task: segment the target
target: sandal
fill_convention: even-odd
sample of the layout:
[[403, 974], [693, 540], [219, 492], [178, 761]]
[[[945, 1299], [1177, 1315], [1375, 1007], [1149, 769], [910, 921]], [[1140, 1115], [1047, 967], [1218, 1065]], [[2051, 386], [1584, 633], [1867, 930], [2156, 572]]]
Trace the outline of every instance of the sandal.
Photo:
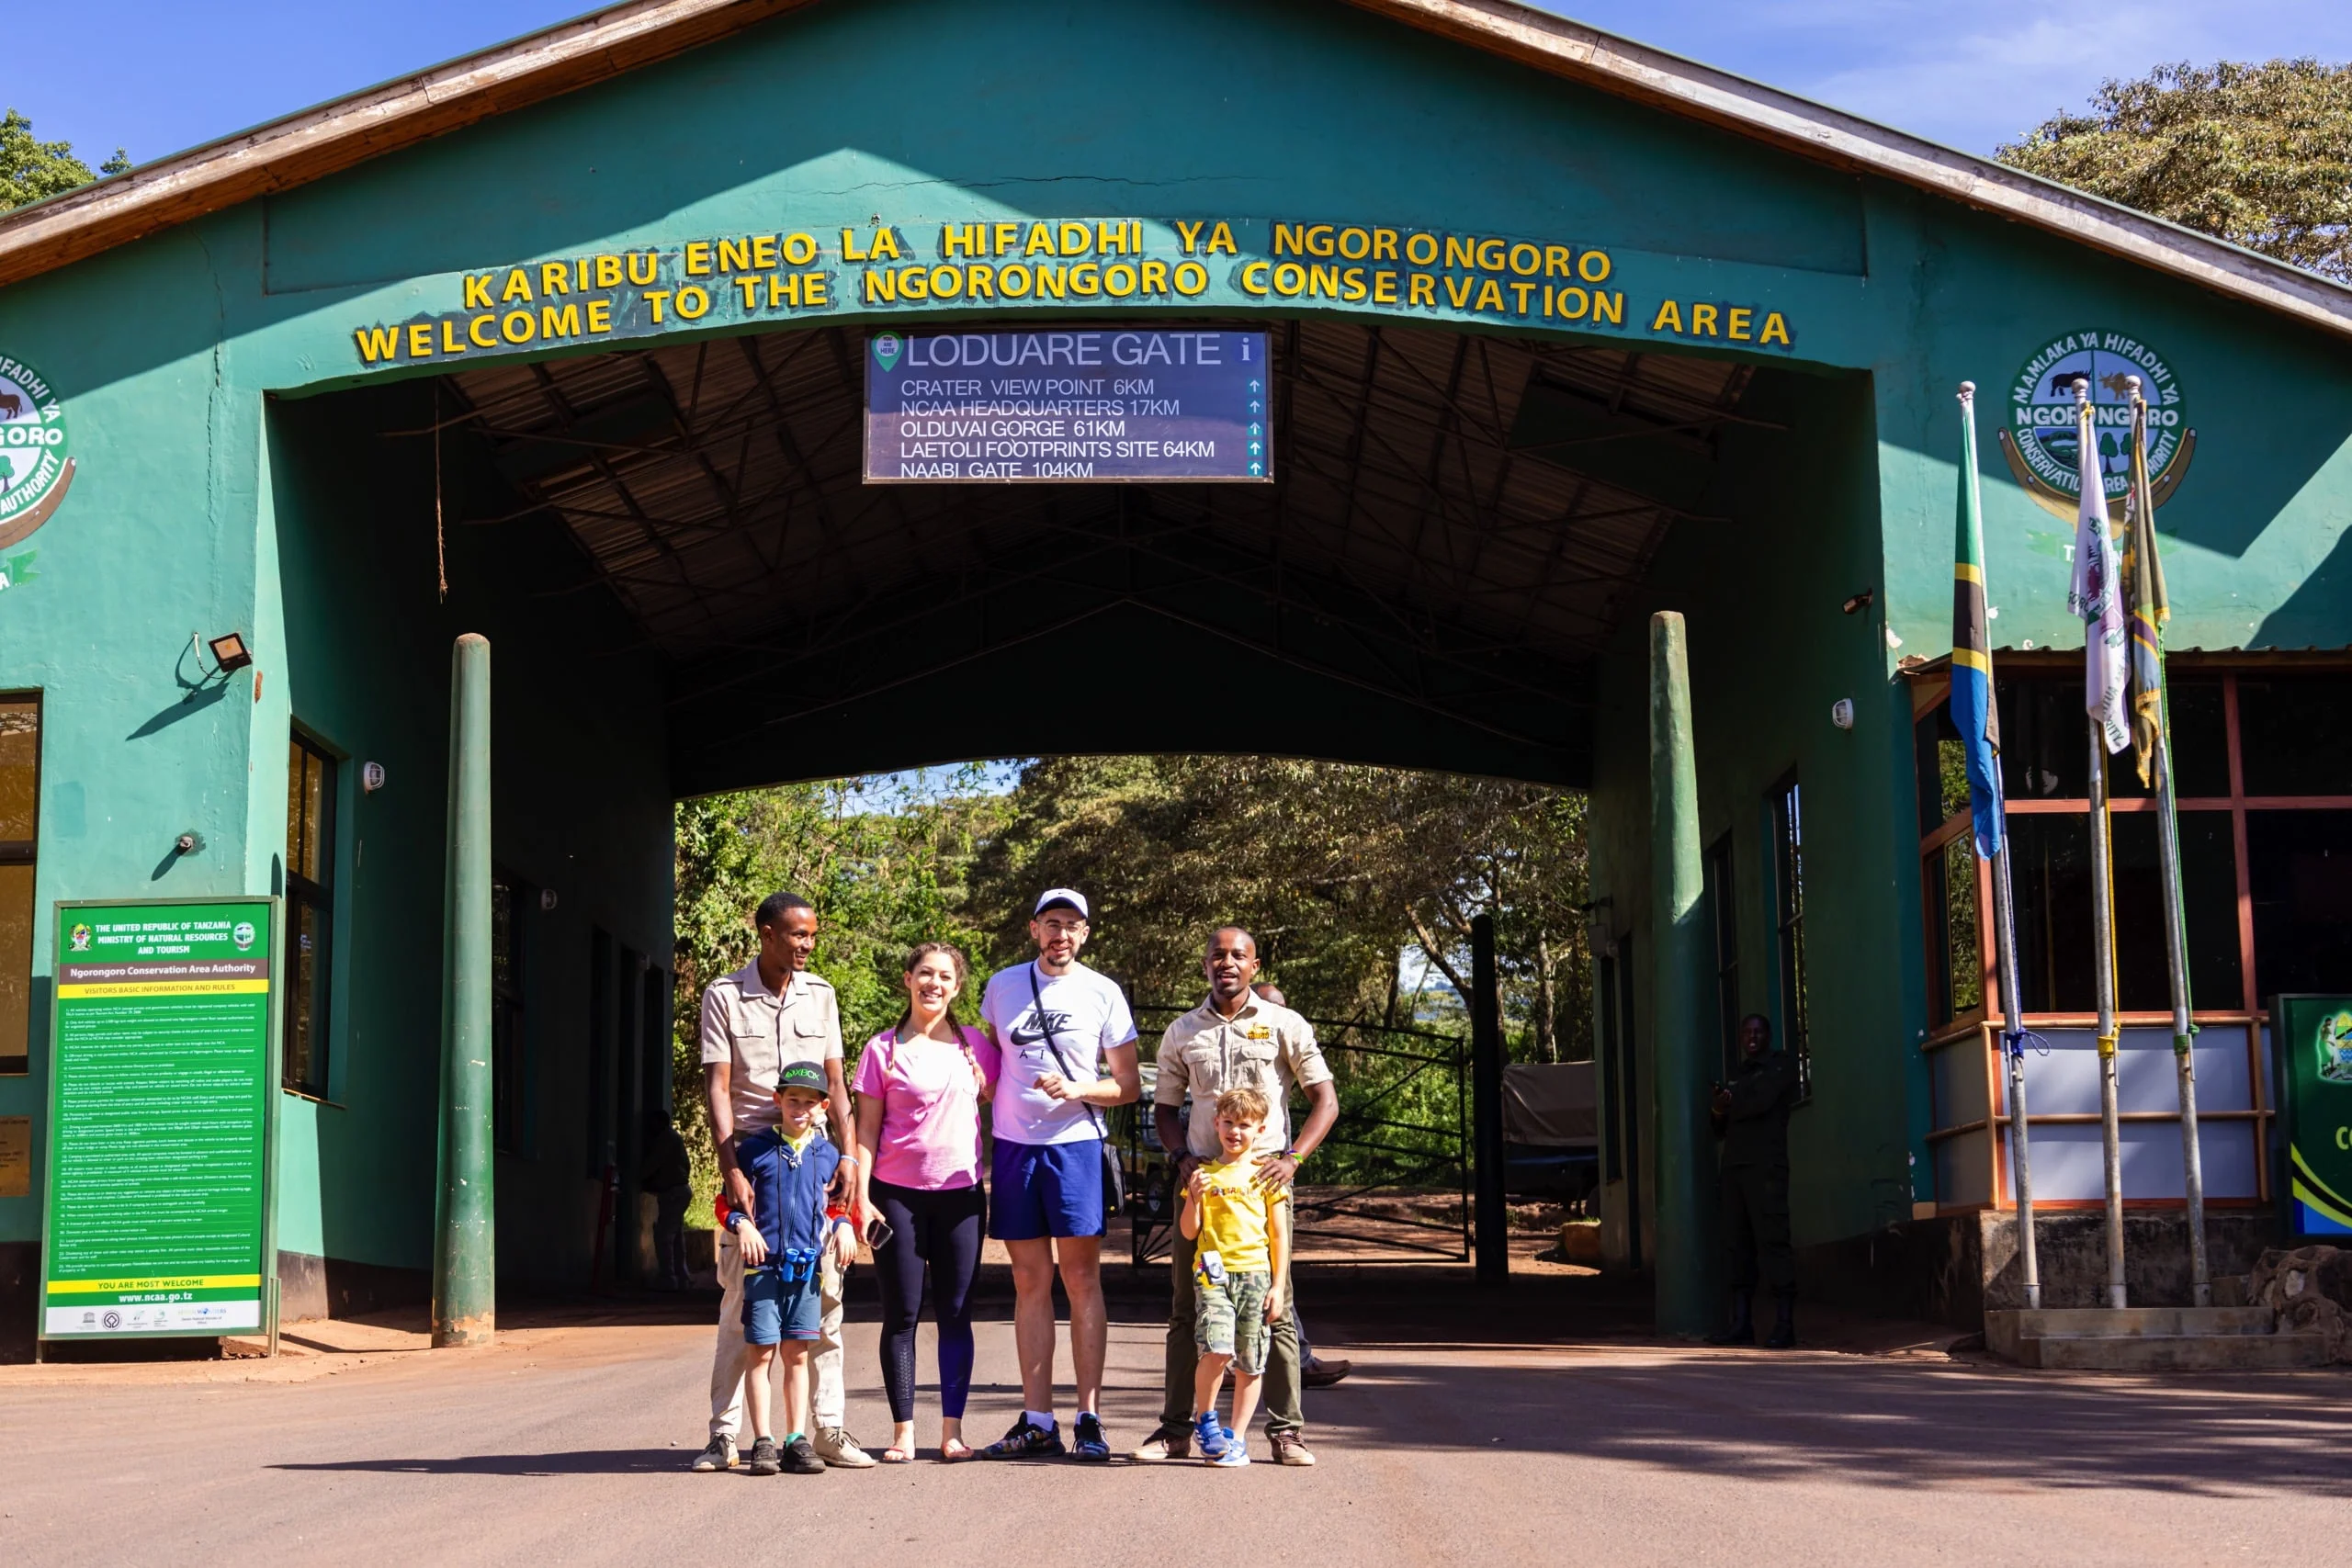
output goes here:
[[883, 1449], [879, 1453], [880, 1462], [887, 1465], [906, 1464], [914, 1457], [912, 1451], [893, 1446]]
[[959, 1462], [974, 1459], [975, 1451], [959, 1438], [942, 1443], [938, 1456], [941, 1462]]

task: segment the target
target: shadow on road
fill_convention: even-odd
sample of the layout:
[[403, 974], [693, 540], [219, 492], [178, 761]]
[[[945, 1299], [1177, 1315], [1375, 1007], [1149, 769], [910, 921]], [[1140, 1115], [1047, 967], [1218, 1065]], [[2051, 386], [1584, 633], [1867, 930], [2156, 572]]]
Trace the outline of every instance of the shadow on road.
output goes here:
[[264, 1467], [283, 1472], [354, 1472], [431, 1475], [478, 1475], [524, 1477], [547, 1477], [591, 1474], [617, 1475], [679, 1472], [684, 1469], [687, 1458], [675, 1450], [613, 1450], [502, 1455], [475, 1455], [432, 1459], [387, 1459], [322, 1462], [288, 1462]]
[[[1407, 1350], [1381, 1357], [1340, 1389], [1313, 1396], [1309, 1421], [1348, 1445], [1562, 1454], [1748, 1482], [1815, 1482], [1826, 1472], [1852, 1483], [1914, 1489], [1961, 1485], [1976, 1492], [2119, 1489], [2211, 1496], [2275, 1493], [2352, 1497], [2352, 1476], [2333, 1460], [2352, 1438], [2352, 1376], [2337, 1372], [2257, 1375], [2208, 1382], [2189, 1378], [2054, 1378], [1957, 1362], [1941, 1367], [1860, 1357], [1664, 1351], [1645, 1365], [1638, 1352], [1599, 1352], [1586, 1364], [1497, 1364], [1498, 1358]], [[1403, 1408], [1418, 1413], [1408, 1430], [1392, 1419]]]

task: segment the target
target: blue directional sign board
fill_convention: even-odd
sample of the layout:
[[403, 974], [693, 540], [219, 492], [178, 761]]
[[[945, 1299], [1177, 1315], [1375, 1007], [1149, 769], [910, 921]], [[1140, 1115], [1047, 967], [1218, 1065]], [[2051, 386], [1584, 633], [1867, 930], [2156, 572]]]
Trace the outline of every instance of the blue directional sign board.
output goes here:
[[866, 355], [865, 483], [1272, 481], [1267, 369], [1268, 334], [1259, 331], [1111, 328], [873, 334]]

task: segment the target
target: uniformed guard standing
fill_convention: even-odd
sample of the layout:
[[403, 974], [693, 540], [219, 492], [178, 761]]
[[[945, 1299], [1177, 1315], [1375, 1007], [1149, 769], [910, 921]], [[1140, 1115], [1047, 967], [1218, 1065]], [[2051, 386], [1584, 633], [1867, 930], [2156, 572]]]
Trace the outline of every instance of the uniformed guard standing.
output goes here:
[[1712, 1121], [1722, 1144], [1719, 1159], [1721, 1211], [1732, 1287], [1731, 1317], [1727, 1328], [1708, 1341], [1720, 1346], [1755, 1344], [1753, 1300], [1759, 1275], [1770, 1286], [1777, 1307], [1776, 1325], [1763, 1344], [1771, 1349], [1793, 1347], [1794, 1258], [1790, 1240], [1788, 1121], [1800, 1091], [1793, 1058], [1772, 1050], [1770, 1022], [1753, 1013], [1741, 1021], [1740, 1061], [1727, 1082], [1714, 1086], [1711, 1101]]

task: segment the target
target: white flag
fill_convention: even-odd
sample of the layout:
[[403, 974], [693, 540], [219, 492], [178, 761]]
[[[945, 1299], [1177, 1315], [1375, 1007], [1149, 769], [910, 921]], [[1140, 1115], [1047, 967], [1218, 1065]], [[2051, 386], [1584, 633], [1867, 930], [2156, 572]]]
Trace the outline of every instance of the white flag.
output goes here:
[[2109, 753], [2120, 752], [2132, 743], [2128, 712], [2128, 651], [2120, 556], [2110, 530], [2095, 424], [2087, 404], [2079, 423], [2078, 479], [2080, 493], [2070, 609], [2086, 622], [2086, 705], [2087, 713], [2099, 723]]

